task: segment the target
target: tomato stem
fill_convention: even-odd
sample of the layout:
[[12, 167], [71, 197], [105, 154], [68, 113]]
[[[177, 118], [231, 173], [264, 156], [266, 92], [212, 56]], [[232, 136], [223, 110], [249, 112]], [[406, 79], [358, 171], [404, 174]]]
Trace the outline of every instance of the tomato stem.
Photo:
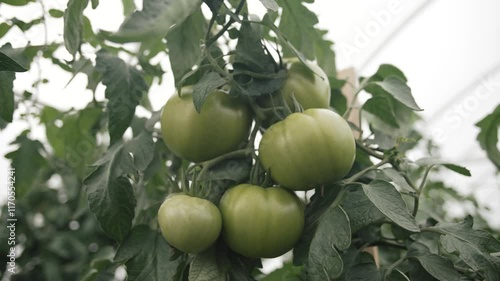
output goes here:
[[425, 186], [426, 181], [431, 169], [435, 166], [434, 165], [430, 165], [425, 171], [424, 175], [418, 188], [416, 191], [416, 195], [414, 198], [414, 206], [412, 214], [415, 218], [417, 214], [419, 207], [419, 200], [421, 193], [422, 193]]

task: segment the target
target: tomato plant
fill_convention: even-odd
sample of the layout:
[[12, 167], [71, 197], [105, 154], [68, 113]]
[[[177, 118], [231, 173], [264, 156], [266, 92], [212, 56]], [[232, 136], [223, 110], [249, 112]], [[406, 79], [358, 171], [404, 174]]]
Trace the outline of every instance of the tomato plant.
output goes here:
[[296, 195], [280, 187], [263, 188], [259, 186], [247, 184], [241, 184], [228, 190], [222, 198], [219, 206], [223, 222], [223, 237], [231, 249], [244, 256], [258, 258], [273, 258], [281, 255], [292, 249], [302, 233], [304, 222], [304, 209], [303, 204]]
[[[144, 0], [139, 10], [131, 0], [112, 2], [113, 10], [105, 11], [109, 1], [2, 0], [0, 8], [0, 76], [0, 129], [4, 143], [11, 142], [0, 165], [7, 168], [7, 198], [0, 198], [0, 261], [0, 279], [11, 281], [51, 280], [120, 281], [126, 280], [171, 281], [226, 281], [474, 280], [500, 280], [500, 232], [483, 218], [496, 215], [473, 197], [456, 192], [443, 175], [472, 176], [466, 167], [428, 156], [439, 155], [438, 145], [416, 126], [420, 109], [406, 75], [394, 65], [383, 64], [373, 73], [346, 74], [337, 70], [333, 45], [314, 11], [314, 1], [288, 0]], [[499, 107], [475, 124], [480, 130], [477, 138], [492, 164], [476, 152], [474, 160], [499, 168], [498, 134], [500, 111]], [[471, 206], [470, 215], [452, 218], [446, 209], [450, 200]], [[126, 17], [116, 32], [105, 31], [96, 15], [109, 12], [109, 21]], [[283, 267], [274, 271], [261, 259], [289, 253], [280, 257]], [[165, 103], [167, 88], [180, 90]], [[64, 94], [78, 88], [78, 100]], [[347, 45], [339, 48], [349, 53], [354, 50]], [[484, 181], [482, 173], [473, 182]], [[62, 90], [61, 81], [70, 85]]]
[[355, 156], [355, 144], [352, 132], [347, 122], [335, 112], [325, 109], [309, 109], [301, 113], [293, 113], [285, 119], [271, 126], [264, 134], [259, 146], [259, 157], [264, 168], [270, 172], [273, 179], [283, 186], [295, 190], [308, 190], [325, 183], [342, 179], [351, 169]]
[[181, 95], [174, 94], [169, 100], [163, 109], [161, 119], [161, 126], [163, 139], [169, 149], [179, 156], [193, 162], [198, 162], [205, 161], [233, 150], [246, 143], [252, 121], [251, 112], [245, 103], [237, 99], [230, 97], [222, 91], [214, 91], [206, 100], [200, 113], [197, 112], [193, 103], [192, 90], [189, 86], [181, 90]]
[[216, 206], [209, 201], [203, 199], [181, 194], [175, 194], [169, 196], [162, 204], [158, 212], [158, 221], [162, 233], [165, 238], [171, 245], [184, 252], [189, 253], [198, 253], [206, 249], [214, 243], [220, 234], [222, 222], [220, 213]]

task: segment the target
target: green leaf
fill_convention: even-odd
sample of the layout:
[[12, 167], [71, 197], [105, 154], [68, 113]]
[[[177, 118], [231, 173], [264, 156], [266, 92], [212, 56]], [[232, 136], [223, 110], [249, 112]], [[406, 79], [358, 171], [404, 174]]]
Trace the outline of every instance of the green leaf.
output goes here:
[[372, 255], [362, 252], [358, 256], [354, 265], [349, 268], [346, 273], [345, 277], [345, 281], [360, 281], [362, 280], [379, 281], [383, 280], [381, 274], [376, 265]]
[[475, 124], [480, 129], [480, 133], [478, 134], [477, 139], [482, 149], [486, 152], [488, 157], [495, 166], [500, 170], [500, 151], [497, 146], [498, 140], [498, 133], [500, 125], [500, 105], [495, 108], [495, 109], [492, 113], [483, 118], [482, 120]]
[[179, 262], [176, 260], [169, 260], [173, 253], [171, 248], [159, 232], [151, 230], [148, 226], [143, 225], [139, 225], [132, 230], [130, 234], [122, 243], [118, 249], [113, 261], [126, 265], [128, 277], [127, 280], [132, 281], [156, 281], [173, 280], [176, 273]]
[[393, 107], [389, 99], [385, 97], [372, 97], [364, 103], [362, 109], [374, 115], [379, 118], [387, 124], [395, 128], [399, 128], [399, 124], [395, 115]]
[[263, 46], [260, 30], [248, 22], [244, 22], [240, 29], [238, 42], [236, 48], [235, 62], [233, 63], [234, 71], [233, 75], [238, 83], [245, 91], [241, 94], [239, 88], [232, 87], [230, 94], [238, 95], [243, 94], [252, 96], [256, 96], [273, 93], [280, 89], [283, 84], [286, 77], [286, 70], [282, 69], [278, 69], [278, 67], [271, 55]]
[[296, 244], [294, 251], [294, 264], [304, 264], [308, 257], [310, 244], [312, 240], [320, 220], [326, 212], [330, 209], [332, 204], [340, 193], [341, 187], [335, 184], [333, 184], [326, 187], [324, 192], [320, 192], [319, 188], [317, 188], [315, 194], [311, 198], [310, 203], [306, 206], [305, 213], [305, 219], [303, 235]]
[[117, 266], [112, 260], [105, 258], [100, 258], [98, 259], [94, 259], [91, 263], [91, 267], [82, 275], [78, 281], [106, 281], [113, 280]]
[[35, 0], [0, 0], [0, 3], [3, 3], [14, 6], [23, 6], [29, 4], [31, 2], [35, 2]]
[[410, 259], [409, 261], [410, 269], [409, 275], [411, 281], [437, 281], [437, 279], [436, 279], [425, 270], [417, 260]]
[[[294, 47], [301, 51], [307, 59], [314, 60], [315, 58], [315, 42], [322, 39], [318, 35], [317, 31], [314, 27], [318, 22], [317, 16], [305, 6], [303, 5], [303, 1], [297, 0], [279, 0], [278, 2], [283, 10], [278, 28]], [[292, 52], [285, 47], [284, 52], [286, 57], [291, 56]]]
[[125, 17], [127, 17], [131, 15], [136, 9], [136, 6], [134, 0], [122, 0], [123, 8], [123, 13]]
[[335, 53], [333, 50], [333, 42], [323, 38], [327, 31], [318, 30], [320, 39], [315, 42], [315, 48], [316, 60], [318, 64], [327, 75], [329, 77], [337, 77], [336, 62], [336, 58]]
[[443, 166], [459, 174], [470, 177], [471, 175], [470, 171], [467, 168], [453, 164], [447, 163], [445, 164], [443, 164]]
[[260, 1], [266, 9], [276, 12], [278, 11], [279, 7], [275, 0], [260, 0]]
[[17, 26], [22, 31], [24, 32], [29, 30], [32, 27], [36, 25], [40, 24], [44, 21], [43, 17], [38, 17], [40, 18], [36, 18], [28, 22], [26, 22], [16, 18], [12, 18], [11, 20], [13, 25]]
[[307, 280], [313, 281], [328, 280], [340, 276], [343, 270], [343, 263], [341, 258], [335, 247], [340, 250], [344, 250], [348, 248], [351, 242], [351, 230], [349, 224], [349, 220], [346, 214], [340, 206], [335, 208], [330, 208], [322, 217], [319, 222], [318, 226], [310, 243], [308, 256], [305, 265], [305, 269]]
[[464, 221], [457, 223], [441, 223], [431, 228], [442, 234], [441, 239], [441, 243], [447, 252], [453, 253], [457, 252], [460, 258], [475, 271], [479, 271], [484, 272], [484, 276], [489, 280], [496, 280], [500, 279], [500, 258], [491, 255], [491, 253], [496, 253], [500, 252], [500, 241], [494, 238], [491, 234], [484, 230], [473, 230], [473, 218], [469, 215]]
[[353, 191], [347, 191], [343, 199], [340, 204], [347, 214], [349, 218], [351, 228], [353, 233], [366, 226], [372, 223], [383, 220], [385, 217], [370, 200], [361, 189], [357, 189]]
[[423, 244], [419, 242], [413, 242], [409, 247], [408, 256], [417, 260], [426, 271], [435, 278], [442, 281], [458, 281], [462, 280], [462, 275], [457, 272], [454, 268], [452, 262], [438, 255], [431, 253], [428, 247]]
[[1, 52], [0, 53], [0, 71], [8, 71], [19, 72], [23, 72], [27, 71], [27, 69], [23, 67], [17, 62], [13, 59], [9, 57], [5, 54]]
[[202, 0], [143, 0], [143, 10], [133, 12], [122, 24], [117, 32], [111, 35], [110, 40], [121, 43], [148, 40], [155, 38], [161, 38], [167, 35], [167, 34], [172, 27], [181, 23], [201, 5]]
[[98, 167], [95, 171], [90, 174], [84, 181], [87, 192], [90, 210], [95, 214], [101, 226], [107, 235], [117, 241], [122, 241], [129, 231], [131, 227], [136, 201], [132, 185], [126, 175], [137, 175], [138, 171], [144, 171], [152, 160], [154, 155], [154, 144], [151, 133], [145, 131], [137, 137], [125, 143], [118, 143], [112, 146], [104, 157], [95, 163]]
[[190, 265], [189, 272], [189, 281], [226, 281], [227, 270], [221, 262], [217, 258], [217, 253], [214, 247], [212, 247], [204, 252], [197, 254], [192, 261]]
[[[100, 121], [102, 110], [97, 108], [88, 107], [74, 114], [65, 115], [51, 107], [45, 107], [42, 113], [41, 120], [45, 125], [47, 138], [54, 150], [54, 155], [65, 161], [68, 166], [72, 168], [79, 177], [83, 177], [85, 171], [88, 166], [93, 161], [96, 154], [96, 143], [95, 134], [91, 133], [94, 126]], [[56, 119], [63, 122], [63, 126], [55, 126]]]
[[405, 81], [400, 78], [396, 76], [387, 76], [383, 81], [379, 82], [372, 82], [378, 85], [388, 93], [392, 95], [396, 99], [409, 108], [416, 111], [420, 111], [422, 110], [416, 103], [411, 93], [411, 89], [408, 86]]
[[291, 263], [287, 262], [289, 263], [284, 263], [282, 267], [268, 274], [268, 275], [261, 279], [258, 280], [262, 281], [296, 281], [300, 280], [300, 278], [302, 271], [303, 267], [295, 266]]
[[60, 18], [64, 16], [64, 12], [60, 10], [56, 9], [51, 9], [48, 11], [51, 16], [55, 18]]
[[247, 22], [243, 22], [241, 26], [239, 34], [240, 34], [236, 48], [236, 53], [234, 63], [235, 72], [240, 69], [247, 70], [260, 74], [265, 73], [275, 73], [275, 64], [271, 55], [266, 52], [262, 43], [262, 39], [259, 30]]
[[111, 238], [118, 242], [122, 241], [129, 231], [132, 225], [132, 220], [134, 217], [134, 210], [136, 202], [132, 186], [129, 179], [123, 176], [115, 177], [109, 177], [109, 172], [105, 166], [101, 166], [85, 179], [84, 184], [87, 190], [90, 210], [95, 214], [98, 221], [105, 233]]
[[27, 137], [27, 132], [24, 132], [17, 137], [15, 141], [10, 144], [13, 145], [19, 145], [18, 149], [5, 155], [6, 158], [11, 160], [11, 167], [15, 169], [16, 182], [15, 183], [16, 198], [20, 199], [29, 192], [37, 181], [39, 175], [42, 169], [47, 166], [47, 162], [41, 154], [44, 149], [43, 144], [36, 140], [32, 140]]
[[105, 96], [109, 101], [107, 107], [109, 112], [108, 125], [111, 145], [122, 138], [122, 135], [129, 126], [135, 113], [135, 109], [142, 97], [144, 92], [148, 91], [148, 86], [144, 80], [141, 72], [136, 68], [127, 64], [119, 58], [112, 55], [104, 51], [98, 51], [96, 61], [96, 70], [103, 74], [103, 83], [106, 87]]
[[390, 275], [387, 276], [386, 280], [389, 281], [410, 281], [410, 279], [402, 272], [398, 270], [393, 270]]
[[431, 157], [425, 157], [427, 158], [422, 158], [416, 161], [417, 165], [425, 167], [426, 166], [437, 165], [441, 165], [446, 168], [459, 174], [470, 177], [471, 175], [470, 171], [467, 168], [450, 163], [441, 160], [437, 158]]
[[205, 35], [207, 27], [206, 21], [200, 9], [198, 9], [192, 14], [186, 18], [186, 20], [175, 28], [171, 30], [167, 36], [167, 45], [169, 52], [169, 58], [176, 85], [177, 85], [184, 75], [190, 71], [197, 62], [199, 62], [202, 54], [200, 44]]
[[38, 52], [42, 50], [44, 51], [44, 56], [51, 56], [51, 50], [55, 50], [54, 47], [57, 48], [57, 44], [46, 46], [29, 46], [22, 48], [12, 48], [11, 44], [8, 43], [0, 48], [0, 51], [15, 61], [19, 64], [24, 68], [27, 69], [33, 61], [35, 56], [37, 56]]
[[372, 81], [383, 81], [386, 77], [393, 76], [397, 77], [404, 81], [405, 82], [407, 82], [407, 79], [403, 72], [399, 69], [393, 65], [387, 64], [382, 64], [377, 71], [370, 79]]
[[0, 71], [0, 81], [2, 81], [0, 84], [0, 101], [1, 99], [0, 108], [0, 118], [9, 123], [13, 122], [13, 116], [15, 104], [14, 97], [13, 86], [13, 82], [15, 79], [15, 73], [10, 71]]
[[388, 182], [381, 180], [374, 180], [368, 185], [363, 185], [363, 191], [370, 200], [381, 212], [398, 225], [407, 230], [414, 232], [419, 232], [420, 230], [414, 218], [410, 213], [400, 193], [395, 189], [393, 185]]
[[202, 78], [193, 88], [193, 100], [196, 111], [200, 113], [203, 105], [207, 97], [212, 93], [218, 88], [226, 84], [226, 80], [219, 75], [218, 73], [214, 72], [207, 72]]
[[433, 254], [428, 254], [416, 257], [424, 269], [434, 277], [439, 280], [444, 281], [460, 281], [462, 276], [453, 268], [453, 264], [449, 261], [440, 256]]
[[250, 159], [243, 159], [230, 159], [226, 161], [220, 163], [209, 169], [204, 179], [207, 180], [230, 180], [234, 182], [241, 182], [248, 178], [250, 170], [252, 167]]
[[8, 123], [2, 118], [0, 116], [0, 130], [2, 130], [7, 127]]
[[385, 175], [389, 178], [390, 178], [393, 183], [397, 186], [409, 192], [415, 192], [415, 191], [407, 182], [401, 174], [401, 173], [396, 170], [392, 168], [388, 168], [382, 170]]
[[500, 280], [500, 258], [493, 256], [488, 253], [482, 252], [480, 248], [473, 244], [468, 241], [464, 241], [457, 238], [451, 235], [445, 235], [441, 237], [441, 243], [446, 251], [452, 253], [457, 252], [460, 258], [474, 271], [479, 272], [488, 280]]
[[0, 38], [1, 38], [10, 30], [12, 26], [6, 23], [2, 22], [1, 24], [0, 22]]
[[97, 8], [99, 4], [99, 0], [91, 0], [92, 8], [92, 9], [96, 9]]
[[66, 9], [64, 13], [64, 40], [65, 46], [69, 53], [74, 56], [79, 49], [82, 42], [83, 10], [87, 7], [89, 0], [69, 0]]

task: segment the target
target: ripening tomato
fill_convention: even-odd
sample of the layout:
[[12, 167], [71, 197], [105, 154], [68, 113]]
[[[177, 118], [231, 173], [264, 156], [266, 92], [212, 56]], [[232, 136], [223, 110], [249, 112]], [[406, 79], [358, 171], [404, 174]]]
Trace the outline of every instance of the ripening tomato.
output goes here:
[[210, 247], [217, 239], [220, 233], [222, 222], [221, 215], [218, 208], [214, 204], [207, 200], [182, 194], [175, 194], [169, 196], [162, 204], [158, 212], [158, 221], [162, 234], [169, 244], [182, 251], [188, 253], [198, 253], [203, 251]]
[[356, 149], [353, 134], [348, 123], [339, 114], [327, 109], [309, 109], [301, 113], [293, 113], [283, 120], [273, 125], [264, 133], [259, 146], [259, 158], [264, 168], [270, 172], [273, 179], [282, 186], [294, 190], [308, 190], [325, 183], [342, 179], [350, 170], [354, 162]]
[[169, 99], [162, 112], [161, 121], [161, 127], [163, 139], [169, 149], [180, 157], [193, 162], [200, 162], [208, 160], [237, 149], [241, 145], [247, 140], [252, 122], [252, 116], [251, 111], [247, 105], [239, 99], [233, 98], [221, 91], [217, 90], [209, 95], [205, 101], [200, 113], [197, 112], [193, 103], [191, 87], [184, 87], [181, 91], [181, 96], [175, 94]]
[[294, 193], [280, 187], [265, 188], [248, 184], [241, 184], [228, 190], [222, 197], [219, 207], [223, 222], [223, 237], [232, 250], [244, 256], [256, 258], [271, 258], [279, 256], [292, 249], [302, 234], [304, 223], [304, 205]]

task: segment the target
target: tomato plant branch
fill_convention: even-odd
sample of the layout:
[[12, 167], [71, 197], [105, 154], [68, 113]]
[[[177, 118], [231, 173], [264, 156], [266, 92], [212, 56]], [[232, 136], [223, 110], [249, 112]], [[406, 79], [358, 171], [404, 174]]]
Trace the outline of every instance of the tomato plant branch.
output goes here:
[[416, 191], [416, 195], [414, 199], [414, 208], [412, 213], [414, 217], [416, 216], [419, 208], [419, 201], [421, 193], [422, 193], [425, 186], [426, 181], [431, 169], [435, 166], [434, 165], [430, 165], [425, 171], [424, 175], [420, 184], [417, 190]]
[[266, 115], [265, 112], [267, 109], [260, 107], [255, 100], [250, 97], [247, 98], [250, 106], [255, 114], [256, 119], [260, 121], [264, 120], [266, 119]]
[[369, 80], [369, 77], [365, 77], [360, 83], [354, 94], [349, 106], [345, 113], [344, 112], [343, 118], [348, 119], [357, 99], [357, 97], [366, 86]]
[[381, 160], [384, 159], [384, 155], [381, 154], [366, 146], [361, 142], [358, 140], [356, 140], [356, 146], [371, 156], [372, 156]]
[[[210, 38], [209, 37], [206, 41], [206, 46], [211, 46], [217, 39], [223, 35], [236, 20], [232, 16], [228, 21], [222, 28], [220, 31]], [[235, 11], [235, 15], [239, 14], [243, 8], [246, 2], [246, 0], [241, 0]], [[217, 15], [214, 14], [214, 15], [211, 20], [211, 24], [209, 26], [210, 29], [213, 24], [212, 19], [214, 22]], [[210, 31], [209, 29], [208, 32]]]
[[378, 169], [381, 166], [390, 162], [390, 160], [388, 159], [384, 159], [378, 163], [367, 168], [355, 174], [349, 178], [345, 180], [344, 181], [345, 184], [352, 184], [357, 180], [366, 174], [367, 172]]
[[373, 246], [384, 246], [396, 248], [400, 249], [407, 250], [407, 248], [405, 245], [398, 243], [390, 241], [386, 241], [382, 240], [381, 241], [377, 241], [370, 244], [368, 245]]

